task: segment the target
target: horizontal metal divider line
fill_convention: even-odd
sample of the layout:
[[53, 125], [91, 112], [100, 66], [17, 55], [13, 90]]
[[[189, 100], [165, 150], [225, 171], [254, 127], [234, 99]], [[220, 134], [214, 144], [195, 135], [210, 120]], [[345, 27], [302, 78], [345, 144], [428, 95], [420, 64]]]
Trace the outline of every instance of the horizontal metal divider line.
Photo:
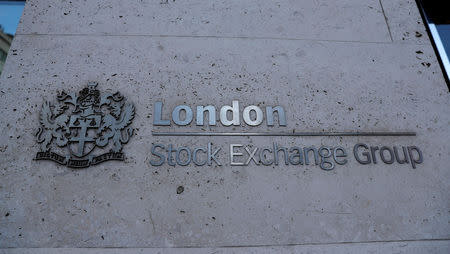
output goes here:
[[377, 240], [357, 241], [353, 242], [349, 241], [335, 242], [313, 242], [297, 243], [275, 244], [262, 244], [232, 245], [226, 245], [204, 246], [199, 245], [177, 246], [143, 246], [143, 245], [131, 247], [97, 247], [93, 246], [89, 247], [68, 247], [64, 248], [58, 247], [55, 248], [51, 247], [0, 247], [0, 251], [3, 250], [10, 250], [35, 249], [39, 250], [46, 249], [52, 250], [61, 249], [69, 249], [74, 250], [81, 249], [106, 249], [110, 250], [119, 249], [173, 249], [201, 249], [224, 248], [259, 248], [282, 247], [311, 246], [317, 246], [340, 245], [360, 245], [373, 244], [394, 243], [423, 242], [441, 242], [450, 241], [450, 238], [436, 238], [432, 239], [415, 239], [393, 240]]
[[292, 136], [296, 137], [303, 136], [416, 136], [416, 132], [298, 132], [294, 133], [264, 132], [247, 132], [249, 133], [241, 132], [158, 132], [152, 131], [152, 136]]

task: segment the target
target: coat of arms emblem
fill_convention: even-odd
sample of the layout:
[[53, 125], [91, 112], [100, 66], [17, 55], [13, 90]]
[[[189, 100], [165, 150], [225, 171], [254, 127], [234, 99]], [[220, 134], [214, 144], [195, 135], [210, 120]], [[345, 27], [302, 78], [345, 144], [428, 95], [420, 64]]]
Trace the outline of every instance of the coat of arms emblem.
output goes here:
[[63, 165], [75, 168], [83, 168], [110, 160], [124, 160], [124, 155], [122, 151], [123, 145], [127, 143], [134, 131], [130, 126], [135, 114], [135, 109], [132, 103], [127, 103], [124, 97], [118, 92], [113, 94], [108, 92], [100, 93], [95, 82], [89, 82], [87, 86], [78, 93], [67, 93], [63, 91], [57, 95], [57, 101], [53, 103], [47, 101], [43, 104], [39, 119], [41, 125], [36, 135], [41, 151], [37, 153], [35, 160], [51, 160]]

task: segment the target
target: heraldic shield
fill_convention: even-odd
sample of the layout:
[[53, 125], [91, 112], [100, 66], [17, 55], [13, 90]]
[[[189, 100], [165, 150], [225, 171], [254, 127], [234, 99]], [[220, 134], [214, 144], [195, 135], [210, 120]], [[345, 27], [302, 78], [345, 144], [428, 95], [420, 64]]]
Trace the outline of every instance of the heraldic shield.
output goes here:
[[135, 109], [133, 103], [127, 103], [124, 97], [119, 92], [113, 93], [100, 93], [95, 82], [91, 82], [78, 93], [67, 93], [63, 91], [57, 95], [57, 101], [53, 103], [47, 101], [43, 104], [39, 119], [40, 125], [36, 135], [41, 151], [37, 153], [35, 160], [51, 160], [66, 166], [76, 168], [83, 168], [110, 160], [124, 160], [124, 155], [122, 151], [123, 145], [127, 143], [134, 132], [130, 126], [135, 114]]

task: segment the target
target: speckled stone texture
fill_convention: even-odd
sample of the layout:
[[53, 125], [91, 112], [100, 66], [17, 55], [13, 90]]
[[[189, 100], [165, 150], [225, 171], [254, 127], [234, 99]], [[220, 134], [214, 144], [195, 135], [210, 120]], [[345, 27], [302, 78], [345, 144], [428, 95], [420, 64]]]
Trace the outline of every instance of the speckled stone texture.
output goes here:
[[[443, 76], [414, 1], [375, 1], [363, 0], [327, 1], [281, 1], [257, 0], [215, 1], [145, 0], [129, 2], [116, 0], [100, 1], [58, 1], [28, 0], [0, 81], [0, 253], [216, 253], [362, 253], [448, 253], [450, 249], [450, 148], [449, 144], [450, 98]], [[120, 92], [135, 104], [134, 135], [124, 149], [126, 162], [108, 162], [82, 170], [73, 170], [48, 161], [32, 161], [39, 147], [34, 136], [39, 126], [39, 111], [44, 100], [54, 101], [58, 90], [79, 91], [90, 81], [97, 81], [101, 91]], [[239, 100], [241, 105], [284, 106], [287, 114], [287, 127], [247, 126], [224, 127], [220, 124], [210, 127], [153, 126], [153, 106], [156, 101], [164, 101], [164, 118], [169, 118], [171, 109], [178, 105], [231, 105], [231, 100]], [[229, 166], [228, 145], [238, 143], [255, 147], [271, 146], [273, 142], [283, 146], [342, 146], [347, 150], [349, 162], [328, 172], [315, 165]], [[157, 137], [152, 131], [218, 131], [254, 132], [277, 131], [415, 131], [416, 137]], [[156, 143], [193, 147], [205, 146], [210, 142], [221, 151], [219, 158], [223, 166], [151, 166], [151, 146]], [[410, 164], [359, 164], [351, 154], [356, 143], [380, 146], [418, 146], [423, 152], [424, 162], [413, 169]], [[180, 185], [185, 191], [176, 193]]]

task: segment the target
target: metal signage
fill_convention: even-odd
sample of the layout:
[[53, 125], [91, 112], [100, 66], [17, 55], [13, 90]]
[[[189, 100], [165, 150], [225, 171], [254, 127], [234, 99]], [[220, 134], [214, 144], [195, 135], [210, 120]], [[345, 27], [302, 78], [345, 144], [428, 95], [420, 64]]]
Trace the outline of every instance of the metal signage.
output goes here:
[[[118, 92], [113, 94], [108, 92], [100, 93], [95, 82], [91, 82], [78, 93], [70, 93], [62, 92], [58, 94], [56, 102], [44, 102], [40, 115], [40, 127], [36, 135], [41, 151], [36, 154], [35, 160], [50, 160], [74, 168], [83, 168], [111, 160], [124, 161], [123, 145], [128, 142], [133, 133], [133, 129], [130, 125], [135, 115], [135, 108]], [[416, 136], [415, 132], [300, 132], [294, 130], [290, 132], [230, 132], [208, 131], [191, 132], [177, 131], [188, 125], [205, 126], [215, 126], [219, 123], [225, 127], [247, 125], [253, 127], [263, 124], [274, 128], [287, 126], [285, 109], [281, 106], [268, 106], [264, 108], [254, 105], [245, 106], [242, 111], [238, 100], [232, 100], [231, 105], [224, 105], [219, 109], [212, 105], [199, 105], [193, 108], [188, 105], [176, 105], [170, 114], [161, 101], [156, 101], [154, 105], [153, 126], [176, 126], [175, 131], [152, 131], [152, 136], [229, 136], [301, 137], [308, 136]], [[383, 164], [410, 164], [413, 169], [424, 161], [422, 151], [415, 145], [400, 146], [372, 145], [364, 143], [358, 143], [353, 146], [353, 152], [347, 152], [346, 147], [323, 145], [316, 147], [312, 146], [306, 147], [300, 143], [289, 147], [273, 142], [260, 147], [232, 142], [227, 148], [229, 166], [246, 166], [251, 164], [263, 166], [280, 165], [309, 165], [314, 164], [326, 171], [333, 170], [338, 165], [348, 164], [351, 154], [360, 165], [383, 163]], [[161, 166], [165, 164], [172, 166], [205, 166], [223, 166], [223, 150], [209, 142], [203, 146], [189, 147], [172, 144], [153, 143], [149, 151], [151, 155], [149, 162], [150, 166]]]
[[83, 168], [110, 160], [124, 161], [123, 145], [127, 143], [134, 132], [130, 126], [135, 114], [135, 109], [133, 103], [127, 103], [124, 97], [119, 92], [113, 93], [105, 92], [101, 93], [97, 88], [97, 83], [91, 82], [78, 93], [70, 93], [62, 92], [58, 94], [55, 102], [44, 101], [39, 120], [41, 124], [36, 135], [41, 151], [36, 154], [35, 160], [50, 160], [74, 168]]

